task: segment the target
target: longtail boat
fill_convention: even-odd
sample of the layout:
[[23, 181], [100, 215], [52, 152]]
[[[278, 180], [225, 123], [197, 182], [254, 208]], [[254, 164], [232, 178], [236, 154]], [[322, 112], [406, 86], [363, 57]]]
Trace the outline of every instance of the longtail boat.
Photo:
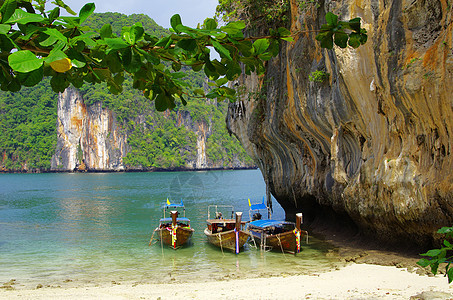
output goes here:
[[[300, 252], [301, 248], [301, 240], [306, 235], [308, 243], [308, 232], [301, 229], [302, 217], [302, 213], [296, 213], [296, 223], [282, 220], [261, 220], [261, 216], [258, 210], [267, 210], [270, 216], [270, 210], [264, 203], [264, 198], [263, 203], [257, 204], [251, 204], [249, 199], [250, 212], [249, 213], [252, 221], [248, 224], [247, 229], [255, 246], [259, 244], [261, 250], [274, 250], [296, 254]], [[257, 211], [252, 217], [252, 211]]]
[[[159, 221], [159, 225], [154, 231], [153, 236], [157, 232], [162, 244], [167, 245], [174, 249], [176, 249], [187, 243], [191, 237], [194, 231], [190, 226], [190, 220], [185, 217], [185, 207], [181, 199], [181, 204], [171, 203], [167, 198], [167, 201], [164, 205], [163, 213], [163, 217]], [[182, 210], [183, 216], [179, 218], [180, 211], [177, 210]], [[169, 210], [170, 217], [167, 217], [168, 211]], [[150, 243], [151, 244], [153, 238], [152, 236]]]
[[[204, 231], [205, 234], [209, 243], [222, 249], [226, 249], [234, 252], [238, 254], [243, 246], [247, 241], [249, 237], [248, 233], [244, 229], [246, 222], [242, 221], [242, 212], [234, 212], [233, 206], [219, 205], [209, 205], [208, 210], [207, 227]], [[223, 210], [231, 210], [231, 219], [224, 219], [223, 214], [219, 211], [219, 207]], [[215, 218], [211, 218], [211, 209], [215, 209]], [[233, 214], [236, 217], [233, 220]]]

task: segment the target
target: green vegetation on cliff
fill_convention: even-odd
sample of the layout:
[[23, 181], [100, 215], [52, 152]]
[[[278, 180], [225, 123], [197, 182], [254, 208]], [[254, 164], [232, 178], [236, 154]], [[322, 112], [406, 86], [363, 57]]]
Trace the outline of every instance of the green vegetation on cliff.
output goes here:
[[52, 91], [48, 79], [37, 86], [32, 88], [25, 88], [16, 93], [6, 92], [0, 92], [0, 170], [45, 169], [49, 169], [51, 158], [54, 153], [57, 140], [56, 131], [57, 109], [57, 95]]

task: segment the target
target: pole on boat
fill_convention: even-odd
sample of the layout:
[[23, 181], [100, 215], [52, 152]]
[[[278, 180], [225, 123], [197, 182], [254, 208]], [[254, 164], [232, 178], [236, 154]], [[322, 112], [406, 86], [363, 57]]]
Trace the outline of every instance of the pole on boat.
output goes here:
[[238, 254], [240, 249], [239, 244], [239, 233], [241, 229], [241, 224], [242, 212], [236, 212], [235, 215], [235, 236], [235, 246], [236, 254]]
[[269, 185], [269, 177], [270, 175], [268, 171], [265, 182], [266, 186], [266, 205], [268, 209], [268, 219], [271, 219], [271, 211], [273, 211], [272, 206], [272, 202]]
[[299, 230], [300, 232], [301, 228], [302, 218], [302, 213], [297, 213], [296, 216], [296, 226], [297, 230]]
[[171, 211], [170, 214], [171, 214], [172, 224], [171, 231], [172, 245], [174, 249], [176, 249], [177, 231], [177, 221], [178, 211]]
[[299, 253], [300, 251], [300, 245], [301, 229], [302, 217], [302, 213], [296, 213], [296, 228], [294, 232], [296, 236], [296, 245], [295, 254]]
[[177, 211], [171, 211], [172, 226], [175, 227], [177, 223], [177, 219], [178, 213]]

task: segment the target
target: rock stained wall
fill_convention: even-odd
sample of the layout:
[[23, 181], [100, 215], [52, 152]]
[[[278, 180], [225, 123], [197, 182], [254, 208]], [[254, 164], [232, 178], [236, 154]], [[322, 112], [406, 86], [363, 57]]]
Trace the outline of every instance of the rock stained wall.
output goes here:
[[[83, 98], [77, 90], [68, 87], [65, 92], [59, 95], [58, 104], [57, 132], [58, 138], [56, 152], [52, 158], [51, 171], [122, 171], [127, 169], [122, 159], [131, 150], [127, 143], [128, 134], [117, 121], [116, 115], [108, 109], [102, 107], [100, 102], [88, 107], [84, 103]], [[206, 154], [207, 140], [212, 133], [212, 127], [203, 121], [195, 122], [187, 111], [179, 111], [177, 117], [177, 126], [184, 126], [197, 135], [197, 142], [196, 146], [197, 152], [194, 160], [186, 162], [185, 169], [208, 169], [239, 168], [250, 167], [245, 163], [236, 159], [230, 166], [225, 166], [223, 161], [209, 162]], [[137, 117], [136, 123], [145, 126], [146, 118], [142, 115]], [[137, 167], [132, 170], [145, 170], [141, 167]]]
[[124, 170], [122, 159], [126, 154], [128, 149], [126, 141], [128, 136], [121, 128], [117, 122], [116, 117], [110, 110], [102, 108], [101, 103], [87, 107], [78, 91], [69, 88], [63, 93], [58, 96], [58, 108], [57, 131], [58, 139], [56, 152], [52, 159], [51, 168], [53, 170], [69, 171], [78, 170], [99, 170], [119, 171]]
[[[227, 121], [229, 129], [237, 135], [259, 166], [272, 193], [283, 207], [290, 218], [298, 211], [302, 211], [307, 222], [347, 221], [365, 234], [386, 242], [415, 244], [425, 246], [432, 244], [437, 228], [453, 225], [453, 89], [452, 8], [449, 0], [332, 0], [318, 1], [321, 7], [309, 6], [301, 9], [299, 1], [291, 0], [291, 32], [319, 29], [328, 10], [346, 20], [360, 16], [369, 34], [368, 43], [357, 49], [321, 49], [311, 32], [298, 34], [295, 43], [286, 43], [279, 56], [268, 63], [267, 74], [263, 77], [243, 76], [238, 84], [245, 84], [255, 99], [231, 104]], [[311, 82], [308, 74], [317, 70], [329, 73], [329, 78], [324, 82]]]

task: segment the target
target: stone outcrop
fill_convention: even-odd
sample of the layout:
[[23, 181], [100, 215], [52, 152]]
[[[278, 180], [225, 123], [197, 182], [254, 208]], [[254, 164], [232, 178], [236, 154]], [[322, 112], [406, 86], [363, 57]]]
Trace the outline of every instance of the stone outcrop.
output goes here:
[[[451, 2], [444, 0], [332, 0], [319, 1], [321, 7], [311, 6], [301, 9], [299, 1], [291, 0], [291, 32], [302, 31], [294, 43], [286, 43], [278, 56], [268, 63], [266, 76], [244, 75], [238, 84], [245, 85], [253, 99], [231, 104], [227, 121], [229, 129], [236, 134], [260, 167], [272, 193], [291, 219], [295, 212], [303, 211], [306, 223], [318, 224], [332, 221], [352, 225], [363, 233], [386, 242], [414, 244], [424, 246], [430, 245], [436, 237], [435, 232], [440, 227], [453, 225], [453, 77], [453, 20]], [[356, 50], [335, 48], [331, 50], [321, 49], [314, 37], [328, 10], [346, 20], [360, 16], [369, 34], [368, 42]], [[316, 70], [329, 76], [324, 82], [310, 81], [308, 76]]]
[[[52, 158], [51, 171], [147, 171], [152, 170], [140, 166], [127, 168], [123, 163], [123, 159], [132, 149], [127, 143], [128, 132], [118, 123], [116, 114], [107, 108], [103, 108], [100, 102], [90, 106], [86, 106], [80, 93], [73, 88], [69, 88], [63, 93], [59, 94], [58, 103], [57, 133], [58, 137], [56, 152]], [[251, 167], [250, 165], [237, 159], [227, 165], [222, 161], [209, 161], [206, 150], [208, 137], [213, 134], [212, 126], [204, 121], [194, 121], [188, 111], [177, 111], [176, 125], [185, 127], [197, 135], [196, 145], [189, 145], [197, 149], [193, 160], [188, 160], [182, 169], [218, 169]], [[143, 115], [138, 115], [135, 122], [139, 126], [146, 126], [146, 111]], [[168, 110], [163, 116], [168, 117]], [[192, 149], [180, 149], [183, 151]]]
[[82, 97], [78, 91], [69, 88], [63, 93], [59, 94], [58, 101], [58, 108], [57, 131], [58, 139], [56, 152], [52, 159], [51, 169], [57, 171], [71, 171], [75, 170], [84, 171], [88, 170], [107, 171], [119, 171], [124, 170], [122, 159], [126, 154], [128, 150], [127, 141], [127, 135], [117, 122], [116, 117], [110, 110], [103, 108], [100, 102], [88, 107], [84, 103]]

